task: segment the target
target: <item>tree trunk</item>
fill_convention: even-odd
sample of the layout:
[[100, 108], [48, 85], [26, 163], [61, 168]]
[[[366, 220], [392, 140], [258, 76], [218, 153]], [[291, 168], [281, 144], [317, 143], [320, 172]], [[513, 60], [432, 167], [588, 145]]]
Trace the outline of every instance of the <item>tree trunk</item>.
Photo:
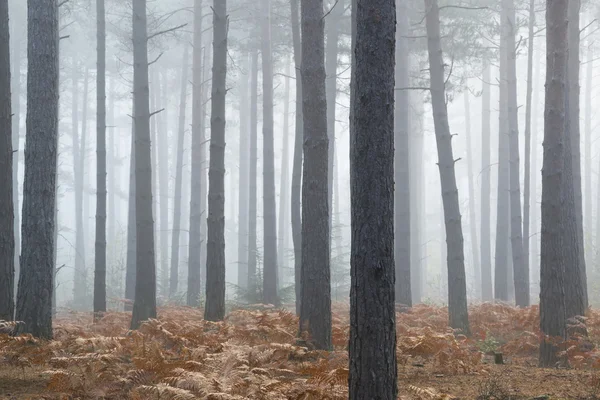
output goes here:
[[258, 256], [257, 251], [257, 167], [258, 161], [257, 150], [257, 146], [258, 90], [258, 49], [253, 49], [251, 56], [251, 84], [250, 107], [250, 142], [249, 187], [249, 223], [248, 246], [248, 292], [252, 302], [258, 301], [257, 282], [257, 260]]
[[558, 345], [553, 344], [552, 338], [565, 338], [566, 332], [564, 277], [562, 248], [563, 242], [562, 228], [561, 195], [564, 177], [563, 173], [564, 155], [562, 131], [568, 118], [565, 103], [568, 94], [567, 83], [567, 28], [568, 24], [566, 0], [548, 2], [546, 10], [546, 69], [544, 135], [544, 150], [542, 174], [542, 194], [541, 215], [542, 221], [541, 240], [540, 327], [542, 334], [548, 335], [548, 339], [543, 337], [540, 346], [539, 364], [543, 367], [554, 366], [557, 360]]
[[470, 106], [468, 90], [464, 92], [465, 122], [466, 129], [465, 130], [467, 153], [467, 167], [469, 194], [469, 223], [471, 244], [472, 260], [472, 266], [474, 274], [474, 282], [475, 297], [479, 299], [481, 296], [479, 285], [481, 281], [481, 275], [480, 266], [478, 265], [479, 257], [479, 250], [477, 238], [477, 227], [476, 208], [475, 189], [473, 165], [473, 156], [471, 140], [471, 129]]
[[14, 312], [14, 254], [15, 250], [14, 231], [13, 176], [12, 170], [13, 166], [11, 98], [10, 48], [9, 43], [9, 23], [8, 0], [0, 0], [0, 185], [3, 189], [0, 198], [0, 320], [13, 320]]
[[[290, 59], [286, 57], [284, 98], [283, 125], [283, 137], [281, 163], [280, 194], [279, 204], [278, 231], [278, 246], [279, 284], [279, 288], [283, 287], [285, 274], [287, 267], [287, 239], [289, 216], [288, 217], [289, 205], [289, 196], [288, 192], [289, 186], [289, 109], [290, 102], [289, 100], [290, 94]], [[240, 166], [244, 159], [240, 150]], [[247, 157], [247, 145], [244, 151]]]
[[16, 299], [20, 267], [21, 239], [20, 211], [19, 194], [19, 152], [21, 108], [21, 38], [16, 35], [16, 24], [21, 22], [13, 18], [13, 32], [11, 46], [12, 55], [11, 59], [12, 67], [11, 85], [12, 93], [11, 103], [12, 115], [12, 149], [13, 153], [12, 170], [12, 176], [13, 206], [14, 218], [13, 222], [14, 230], [14, 240], [15, 244], [14, 253], [14, 299]]
[[[509, 127], [507, 121], [508, 116], [507, 103], [508, 99], [507, 88], [507, 54], [506, 34], [503, 29], [500, 36], [499, 73], [499, 98], [498, 169], [497, 194], [496, 229], [495, 260], [494, 299], [506, 302], [509, 301], [509, 257], [508, 257], [510, 213], [509, 188], [510, 169], [509, 158]], [[505, 8], [502, 6], [501, 21], [506, 21]]]
[[351, 254], [350, 328], [349, 351], [349, 400], [379, 399], [395, 400], [397, 396], [396, 332], [394, 286], [395, 274], [394, 251], [394, 104], [395, 28], [396, 13], [394, 0], [353, 0], [353, 6], [350, 130], [351, 220], [352, 237]]
[[97, 188], [95, 248], [94, 298], [93, 303], [94, 313], [105, 312], [106, 308], [106, 199], [107, 195], [106, 184], [106, 100], [105, 88], [106, 84], [105, 78], [106, 48], [105, 15], [105, 9], [104, 0], [96, 0], [97, 22], [97, 80], [96, 84], [97, 96], [97, 116], [96, 120], [97, 132]]
[[302, 246], [300, 332], [307, 332], [317, 349], [331, 350], [331, 314], [329, 204], [328, 169], [330, 165], [328, 159], [329, 145], [327, 125], [326, 78], [324, 60], [324, 13], [322, 0], [302, 0], [301, 6], [302, 48], [301, 74], [303, 90], [306, 95], [303, 98], [303, 112], [304, 142], [303, 151], [306, 162], [303, 169], [302, 204], [310, 204], [310, 207], [302, 207]]
[[213, 69], [211, 96], [211, 124], [210, 157], [208, 203], [207, 248], [206, 306], [204, 316], [206, 320], [213, 321], [223, 320], [225, 313], [225, 194], [224, 184], [225, 168], [225, 109], [227, 62], [227, 30], [228, 22], [226, 0], [213, 0]]
[[424, 137], [423, 122], [423, 115], [424, 111], [423, 106], [424, 99], [419, 94], [412, 92], [410, 98], [410, 121], [409, 138], [411, 151], [409, 152], [410, 166], [410, 238], [411, 248], [410, 252], [411, 258], [411, 286], [412, 304], [418, 304], [422, 302], [424, 268], [423, 259], [423, 242], [422, 237], [424, 217], [423, 216], [423, 193], [425, 178], [423, 164], [423, 141]]
[[274, 175], [273, 100], [273, 67], [271, 43], [271, 11], [270, 0], [261, 0], [263, 8], [263, 19], [261, 28], [261, 44], [263, 95], [263, 212], [264, 220], [263, 295], [263, 303], [278, 305], [279, 301], [277, 291], [277, 242], [275, 188]]
[[[580, 0], [569, 1], [568, 12], [569, 27], [568, 38], [569, 53], [568, 60], [568, 73], [569, 97], [568, 102], [569, 132], [571, 139], [572, 166], [573, 176], [576, 231], [577, 244], [579, 249], [578, 261], [582, 292], [584, 309], [588, 308], [587, 279], [584, 243], [583, 218], [581, 164], [580, 135], [580, 88], [579, 84], [580, 74], [580, 62], [579, 58], [580, 44]], [[570, 306], [567, 303], [567, 312]]]
[[185, 46], [183, 55], [182, 66], [180, 95], [178, 131], [177, 153], [175, 179], [173, 222], [172, 242], [171, 251], [171, 264], [170, 275], [169, 296], [172, 298], [177, 294], [179, 278], [179, 266], [181, 223], [182, 213], [181, 207], [182, 201], [182, 185], [183, 163], [185, 140], [185, 113], [187, 105], [187, 86], [189, 62], [189, 53], [188, 46]]
[[[592, 102], [592, 94], [594, 58], [592, 40], [594, 39], [588, 39], [587, 44], [585, 90], [585, 103], [586, 105], [584, 119], [584, 151], [585, 189], [586, 187], [584, 210], [585, 208], [584, 217], [586, 222], [585, 231], [588, 232], [586, 248], [594, 249], [593, 232], [593, 210], [592, 200], [593, 196], [592, 181], [592, 152], [593, 148], [592, 139], [592, 129], [591, 125], [592, 121], [592, 109], [594, 106]], [[590, 259], [598, 260], [597, 253], [600, 249], [596, 246], [596, 254]], [[596, 241], [600, 237], [596, 236]]]
[[192, 134], [191, 155], [192, 159], [191, 176], [189, 239], [187, 305], [196, 307], [200, 305], [201, 283], [201, 248], [202, 240], [201, 236], [202, 206], [202, 188], [203, 178], [202, 163], [203, 135], [202, 128], [203, 124], [202, 105], [203, 76], [202, 67], [202, 0], [194, 0], [194, 27], [193, 50], [193, 83], [192, 126]]
[[[136, 270], [136, 225], [136, 186], [135, 163], [135, 120], [132, 120], [131, 144], [130, 159], [129, 189], [128, 200], [128, 214], [127, 237], [126, 281], [125, 284], [125, 296], [126, 302], [124, 308], [125, 311], [133, 311], [133, 303], [135, 296]], [[136, 109], [134, 104], [133, 109]]]
[[239, 148], [238, 201], [238, 229], [237, 270], [238, 274], [237, 285], [242, 290], [248, 290], [248, 239], [249, 217], [249, 181], [250, 177], [249, 172], [250, 157], [249, 150], [249, 79], [249, 53], [244, 53], [242, 60], [242, 68], [247, 74], [240, 75], [240, 94], [239, 115], [240, 125]]
[[491, 230], [490, 219], [490, 194], [491, 196], [490, 183], [491, 168], [490, 157], [490, 117], [491, 112], [490, 89], [490, 64], [486, 63], [483, 73], [482, 92], [482, 126], [481, 191], [481, 260], [480, 264], [481, 272], [481, 292], [483, 301], [491, 301], [494, 297], [492, 278], [491, 251], [491, 241], [490, 236]]
[[505, 8], [507, 37], [507, 50], [506, 55], [507, 75], [508, 117], [509, 133], [510, 195], [510, 203], [511, 221], [510, 225], [511, 239], [511, 248], [513, 264], [513, 274], [516, 306], [527, 307], [530, 303], [528, 264], [523, 252], [523, 243], [521, 209], [521, 198], [519, 168], [518, 110], [517, 95], [516, 52], [515, 32], [516, 22], [514, 0], [503, 0], [503, 7]]
[[109, 71], [108, 82], [108, 110], [106, 132], [108, 141], [107, 160], [107, 170], [108, 188], [107, 192], [108, 198], [107, 227], [107, 248], [108, 254], [115, 254], [108, 260], [109, 264], [118, 261], [117, 232], [116, 226], [118, 222], [117, 205], [117, 198], [119, 190], [117, 189], [119, 180], [117, 176], [118, 172], [117, 165], [119, 158], [117, 152], [117, 148], [121, 146], [116, 146], [115, 137], [118, 131], [114, 128], [115, 122], [114, 114], [115, 100], [115, 81]]
[[461, 331], [465, 334], [470, 334], [467, 305], [465, 268], [464, 267], [464, 247], [460, 212], [454, 164], [455, 160], [453, 155], [446, 103], [444, 75], [444, 64], [441, 45], [439, 12], [437, 0], [425, 0], [426, 11], [426, 24], [428, 40], [432, 104], [436, 139], [437, 144], [445, 221], [448, 258], [448, 299], [450, 326]]
[[[158, 190], [160, 213], [160, 231], [159, 235], [160, 245], [160, 258], [161, 284], [163, 296], [167, 297], [169, 293], [169, 261], [168, 250], [169, 220], [168, 216], [169, 212], [169, 183], [170, 179], [169, 168], [169, 145], [168, 128], [167, 124], [169, 120], [168, 114], [167, 99], [161, 95], [167, 92], [165, 90], [157, 92], [157, 106], [158, 110], [163, 109], [163, 111], [157, 115], [158, 121], [157, 139], [156, 144], [158, 152], [158, 170], [157, 172], [159, 184]], [[157, 78], [157, 89], [168, 86], [167, 75], [165, 72], [162, 76], [162, 85], [159, 84]], [[157, 72], [157, 77], [161, 75]]]
[[394, 117], [395, 147], [394, 186], [395, 190], [394, 203], [394, 253], [396, 269], [395, 294], [396, 303], [412, 306], [411, 281], [411, 258], [410, 247], [411, 239], [410, 230], [411, 226], [410, 191], [410, 148], [409, 133], [410, 123], [409, 116], [410, 98], [408, 89], [409, 83], [409, 62], [408, 33], [408, 13], [406, 1], [400, 1], [397, 6], [396, 15], [397, 23], [396, 38], [395, 77], [396, 93]]
[[301, 264], [302, 244], [301, 221], [301, 190], [302, 174], [303, 142], [302, 89], [302, 81], [299, 73], [301, 66], [301, 46], [299, 4], [298, 0], [290, 0], [291, 8], [291, 19], [294, 53], [294, 57], [296, 89], [295, 128], [295, 134], [293, 164], [292, 176], [291, 199], [291, 216], [292, 236], [294, 248], [294, 263], [296, 310], [296, 314], [300, 315], [301, 299]]
[[150, 131], [149, 93], [148, 76], [146, 1], [146, 0], [133, 0], [133, 42], [134, 64], [134, 86], [135, 156], [136, 217], [136, 270], [135, 297], [131, 325], [131, 329], [137, 329], [142, 322], [152, 318], [156, 318], [156, 274], [154, 234], [154, 226], [152, 210], [152, 165]]
[[54, 265], [54, 246], [57, 163], [59, 88], [58, 17], [58, 6], [56, 0], [28, 0], [28, 62], [27, 109], [22, 234], [21, 271], [17, 301], [16, 320], [24, 322], [18, 327], [18, 334], [29, 333], [37, 337], [52, 339], [52, 309]]
[[[540, 262], [539, 258], [540, 252], [540, 227], [538, 214], [539, 210], [538, 195], [538, 179], [541, 175], [538, 166], [538, 152], [537, 148], [539, 145], [537, 137], [538, 133], [537, 124], [538, 126], [538, 114], [533, 108], [532, 111], [531, 142], [534, 147], [531, 154], [531, 169], [533, 173], [531, 176], [531, 190], [532, 194], [531, 199], [532, 206], [531, 211], [531, 220], [533, 224], [533, 232], [531, 236], [535, 236], [535, 240], [532, 241], [531, 252], [531, 276], [536, 278], [533, 281], [533, 288], [537, 290], [533, 298], [539, 297]], [[540, 70], [541, 68], [540, 52], [538, 49], [538, 62], [536, 62], [533, 85], [532, 104], [538, 107]]]

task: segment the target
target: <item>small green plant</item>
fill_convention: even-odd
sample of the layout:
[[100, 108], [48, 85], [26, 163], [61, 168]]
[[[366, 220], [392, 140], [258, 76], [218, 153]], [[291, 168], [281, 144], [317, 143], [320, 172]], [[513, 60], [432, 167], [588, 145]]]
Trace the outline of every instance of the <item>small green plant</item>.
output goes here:
[[495, 353], [498, 349], [500, 347], [500, 343], [496, 340], [497, 339], [488, 333], [487, 332], [485, 339], [482, 341], [478, 342], [478, 346], [481, 351], [486, 354], [491, 353]]

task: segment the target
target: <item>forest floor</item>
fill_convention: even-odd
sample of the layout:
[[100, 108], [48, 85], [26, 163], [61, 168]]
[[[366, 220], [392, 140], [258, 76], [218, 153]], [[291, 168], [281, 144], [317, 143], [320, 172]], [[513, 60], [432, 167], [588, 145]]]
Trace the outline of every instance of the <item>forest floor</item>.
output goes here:
[[[335, 304], [333, 320], [333, 339], [335, 350], [331, 352], [311, 350], [296, 338], [297, 318], [286, 310], [260, 309], [231, 311], [225, 322], [214, 323], [203, 320], [201, 311], [183, 307], [160, 308], [158, 319], [146, 323], [137, 331], [128, 331], [130, 313], [109, 313], [95, 324], [87, 313], [64, 313], [55, 320], [55, 339], [49, 343], [28, 337], [0, 336], [0, 399], [198, 399], [217, 400], [240, 399], [347, 399], [348, 357], [346, 349], [348, 337], [348, 305]], [[447, 309], [419, 304], [409, 312], [397, 313], [398, 342], [397, 351], [400, 399], [538, 399], [600, 399], [600, 351], [594, 345], [600, 345], [600, 312], [591, 309], [587, 316], [588, 339], [572, 339], [564, 345], [563, 357], [565, 368], [537, 369], [539, 320], [537, 307], [518, 309], [505, 305], [483, 304], [470, 307], [471, 337], [454, 334], [447, 326]], [[493, 353], [503, 354], [505, 365], [495, 365]]]

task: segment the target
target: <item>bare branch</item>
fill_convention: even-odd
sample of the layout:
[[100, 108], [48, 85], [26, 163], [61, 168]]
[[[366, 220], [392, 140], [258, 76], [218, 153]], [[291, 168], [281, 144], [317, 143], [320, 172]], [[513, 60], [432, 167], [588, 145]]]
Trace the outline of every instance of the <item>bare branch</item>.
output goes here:
[[160, 35], [175, 31], [184, 27], [188, 25], [187, 23], [164, 30], [160, 31], [148, 36], [147, 38], [147, 42], [148, 41]]

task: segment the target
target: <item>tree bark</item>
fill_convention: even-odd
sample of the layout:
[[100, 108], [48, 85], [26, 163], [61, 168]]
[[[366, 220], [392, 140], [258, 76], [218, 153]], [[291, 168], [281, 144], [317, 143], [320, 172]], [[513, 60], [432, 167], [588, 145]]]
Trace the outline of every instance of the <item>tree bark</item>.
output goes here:
[[303, 146], [302, 83], [299, 72], [301, 67], [301, 42], [299, 8], [299, 4], [298, 0], [290, 0], [291, 8], [291, 19], [294, 53], [296, 92], [295, 127], [295, 134], [293, 164], [292, 176], [291, 199], [291, 218], [292, 234], [294, 249], [294, 264], [296, 308], [296, 314], [300, 315], [301, 299], [301, 264], [302, 244], [301, 221], [301, 197]]
[[204, 175], [202, 169], [203, 131], [202, 94], [203, 86], [202, 75], [202, 0], [194, 0], [194, 27], [193, 50], [193, 83], [192, 126], [192, 135], [191, 154], [192, 160], [191, 175], [189, 239], [187, 300], [187, 306], [199, 306], [201, 290], [201, 257], [202, 239], [201, 235], [202, 215], [202, 187]]
[[182, 202], [182, 187], [183, 163], [185, 140], [185, 115], [187, 104], [187, 86], [189, 63], [189, 53], [188, 46], [185, 46], [183, 56], [182, 65], [178, 128], [178, 135], [176, 163], [174, 199], [173, 224], [171, 255], [171, 263], [170, 276], [169, 295], [172, 299], [177, 293], [179, 280], [179, 266], [180, 244], [181, 224], [182, 212], [181, 208]]
[[264, 245], [263, 270], [263, 303], [268, 304], [280, 305], [277, 290], [277, 236], [274, 170], [273, 105], [273, 67], [271, 41], [271, 9], [270, 0], [261, 0], [263, 9], [263, 20], [261, 26], [261, 43], [263, 98], [263, 189]]
[[0, 0], [0, 185], [3, 189], [0, 195], [0, 320], [13, 320], [14, 314], [14, 254], [15, 250], [14, 231], [13, 174], [12, 122], [11, 105], [11, 89], [9, 23], [8, 0]]
[[438, 151], [440, 176], [445, 220], [448, 261], [448, 301], [450, 326], [454, 329], [460, 330], [466, 335], [470, 334], [467, 305], [465, 268], [464, 267], [464, 245], [454, 164], [455, 160], [453, 155], [446, 103], [444, 75], [444, 64], [441, 45], [439, 11], [437, 0], [425, 0], [429, 59], [432, 103], [436, 140]]
[[225, 192], [224, 184], [225, 168], [225, 109], [227, 62], [227, 30], [228, 22], [226, 0], [213, 0], [213, 69], [211, 96], [211, 128], [208, 203], [207, 252], [206, 304], [204, 318], [210, 321], [218, 321], [223, 320], [225, 313]]
[[136, 217], [136, 269], [135, 298], [132, 316], [131, 329], [137, 329], [143, 321], [156, 317], [156, 273], [154, 231], [154, 225], [152, 209], [152, 163], [150, 133], [149, 91], [148, 76], [147, 37], [146, 0], [133, 0], [132, 18], [133, 22], [134, 83], [135, 157]]
[[307, 332], [317, 349], [331, 350], [331, 314], [329, 204], [328, 162], [329, 144], [327, 125], [326, 79], [324, 59], [324, 21], [323, 0], [301, 0], [302, 53], [301, 74], [303, 90], [306, 95], [303, 98], [303, 113], [304, 141], [303, 151], [306, 162], [303, 169], [302, 202], [311, 206], [302, 208], [302, 247], [300, 333]]
[[106, 183], [106, 96], [105, 92], [106, 82], [105, 76], [106, 68], [106, 42], [105, 19], [105, 7], [104, 0], [96, 0], [97, 26], [97, 80], [96, 84], [97, 100], [96, 134], [97, 138], [97, 188], [95, 247], [94, 297], [93, 302], [94, 313], [106, 312], [106, 200], [107, 196]]
[[484, 67], [482, 87], [482, 148], [481, 152], [482, 156], [481, 161], [481, 232], [480, 236], [481, 240], [481, 259], [480, 263], [481, 271], [481, 292], [483, 301], [491, 301], [494, 297], [492, 278], [491, 251], [491, 242], [490, 235], [491, 231], [490, 218], [490, 194], [491, 196], [490, 183], [491, 168], [490, 157], [490, 121], [491, 117], [490, 82], [491, 78], [490, 69], [490, 64], [486, 63]]
[[16, 314], [16, 320], [24, 322], [18, 326], [18, 334], [28, 333], [46, 339], [52, 339], [52, 309], [54, 265], [54, 247], [57, 163], [59, 87], [58, 18], [58, 6], [56, 0], [28, 0], [28, 62], [27, 109], [22, 234], [21, 273], [19, 280]]
[[395, 147], [394, 186], [395, 190], [394, 203], [394, 253], [396, 269], [395, 294], [395, 302], [408, 306], [412, 306], [411, 280], [411, 254], [410, 250], [411, 236], [410, 173], [410, 149], [409, 132], [410, 124], [409, 115], [410, 100], [409, 91], [405, 88], [409, 87], [409, 63], [408, 32], [408, 17], [407, 2], [403, 0], [398, 3], [396, 11], [397, 27], [396, 33], [395, 66], [395, 83], [397, 88], [395, 101], [394, 124], [395, 135], [394, 139]]
[[353, 0], [353, 15], [350, 129], [351, 219], [352, 238], [351, 251], [350, 331], [349, 348], [349, 400], [381, 399], [396, 400], [397, 394], [396, 333], [394, 287], [395, 274], [394, 251], [394, 102], [395, 32], [396, 13], [394, 0]]

